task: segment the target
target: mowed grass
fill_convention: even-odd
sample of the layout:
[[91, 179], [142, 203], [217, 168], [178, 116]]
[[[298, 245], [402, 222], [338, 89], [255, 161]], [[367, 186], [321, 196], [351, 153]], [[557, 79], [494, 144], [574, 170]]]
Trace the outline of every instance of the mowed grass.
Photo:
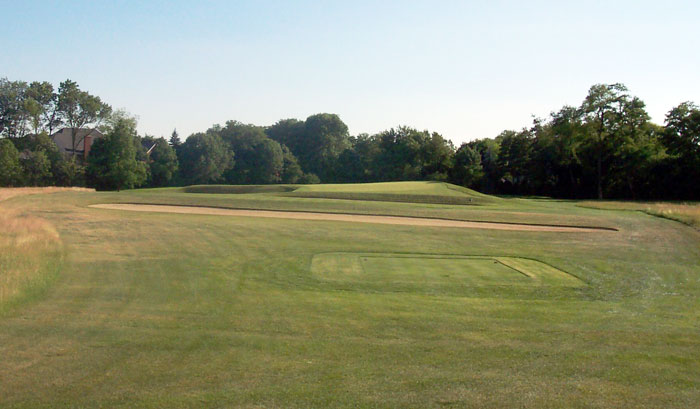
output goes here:
[[[196, 194], [166, 189], [115, 193], [63, 193], [18, 197], [0, 203], [0, 208], [43, 219], [55, 227], [66, 250], [65, 264], [50, 290], [0, 319], [0, 407], [37, 408], [47, 407], [174, 408], [209, 407], [598, 407], [697, 407], [700, 403], [700, 296], [700, 232], [683, 224], [637, 212], [619, 212], [580, 208], [574, 203], [540, 200], [500, 199], [487, 207], [291, 198], [267, 194]], [[396, 214], [472, 219], [571, 222], [617, 227], [618, 233], [546, 233], [382, 225], [358, 223], [129, 212], [89, 208], [93, 203], [178, 203], [182, 204]], [[548, 266], [581, 280], [586, 285], [487, 285], [441, 276], [420, 256], [421, 268], [414, 267], [416, 255], [441, 255], [444, 271], [477, 269], [449, 257], [495, 259], [507, 264], [530, 259], [539, 263], [511, 267], [546, 276]], [[361, 277], [328, 279], [311, 270], [315, 256], [334, 253], [391, 254], [387, 267], [370, 262], [369, 273], [381, 281], [365, 280]], [[417, 271], [405, 281], [394, 279], [407, 268]], [[502, 266], [492, 273], [505, 278]]]
[[580, 287], [586, 285], [582, 281], [562, 271], [535, 260], [511, 257], [456, 256], [452, 255], [428, 254], [357, 253], [327, 253], [315, 255], [311, 263], [311, 270], [319, 279], [339, 282], [370, 283], [376, 286], [377, 291], [394, 288], [398, 285], [410, 285], [413, 291], [424, 291], [442, 286], [446, 288], [496, 286], [538, 286], [543, 285]]

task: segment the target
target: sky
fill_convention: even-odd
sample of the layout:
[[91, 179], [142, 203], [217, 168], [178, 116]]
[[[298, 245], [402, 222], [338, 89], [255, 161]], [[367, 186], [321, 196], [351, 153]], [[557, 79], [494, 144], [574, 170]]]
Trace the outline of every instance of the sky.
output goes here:
[[168, 137], [175, 127], [182, 137], [231, 120], [267, 126], [287, 117], [302, 119], [320, 112], [336, 113], [348, 126], [351, 134], [376, 133], [401, 124], [437, 132], [456, 143], [495, 136], [504, 130], [530, 127], [533, 117], [544, 117], [565, 105], [580, 105], [593, 83], [622, 83], [645, 102], [653, 121], [662, 124], [667, 111], [684, 101], [700, 101], [700, 1], [692, 1], [429, 1], [46, 1], [0, 1], [0, 76], [12, 80], [49, 81], [56, 85], [68, 78], [117, 109], [124, 109], [139, 118], [139, 133]]

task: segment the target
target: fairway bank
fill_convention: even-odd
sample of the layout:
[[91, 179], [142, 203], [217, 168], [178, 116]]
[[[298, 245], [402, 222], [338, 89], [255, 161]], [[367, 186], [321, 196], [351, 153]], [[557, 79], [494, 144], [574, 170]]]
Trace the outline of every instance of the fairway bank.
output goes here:
[[245, 209], [230, 209], [211, 207], [143, 204], [95, 204], [88, 207], [113, 210], [189, 214], [273, 218], [307, 220], [353, 222], [400, 225], [484, 229], [518, 231], [563, 232], [586, 232], [615, 231], [615, 229], [599, 227], [547, 225], [453, 220], [434, 218], [428, 218], [397, 216], [363, 215], [353, 214], [290, 211], [255, 210]]

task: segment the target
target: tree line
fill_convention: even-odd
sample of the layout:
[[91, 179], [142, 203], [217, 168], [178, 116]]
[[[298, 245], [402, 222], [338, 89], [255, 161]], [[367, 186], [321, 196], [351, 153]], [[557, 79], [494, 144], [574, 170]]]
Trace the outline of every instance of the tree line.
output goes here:
[[[238, 184], [275, 184], [334, 183], [424, 180], [447, 181], [488, 193], [518, 195], [539, 195], [563, 198], [700, 199], [700, 109], [692, 102], [684, 102], [668, 111], [664, 125], [652, 124], [642, 99], [632, 96], [623, 84], [599, 84], [592, 86], [580, 106], [566, 106], [520, 130], [505, 130], [496, 137], [473, 140], [457, 147], [438, 133], [402, 126], [373, 134], [350, 135], [347, 126], [337, 115], [325, 113], [310, 116], [304, 120], [283, 119], [270, 126], [260, 126], [231, 121], [191, 135], [182, 141], [175, 130], [169, 139], [137, 135], [135, 119], [121, 111], [114, 111], [97, 97], [81, 90], [75, 82], [66, 80], [56, 89], [48, 82], [27, 82], [0, 80], [0, 185], [85, 185], [103, 189], [117, 189], [215, 183]], [[100, 129], [105, 136], [95, 140], [87, 160], [58, 151], [50, 135], [60, 127]]]

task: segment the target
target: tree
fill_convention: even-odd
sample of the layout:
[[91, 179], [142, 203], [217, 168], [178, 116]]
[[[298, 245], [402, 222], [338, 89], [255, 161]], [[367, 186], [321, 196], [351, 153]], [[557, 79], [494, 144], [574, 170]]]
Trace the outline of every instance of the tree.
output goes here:
[[15, 145], [21, 153], [21, 160], [25, 173], [25, 183], [40, 186], [60, 183], [55, 180], [62, 168], [65, 158], [59, 151], [57, 146], [45, 132], [40, 132], [42, 133], [29, 135], [15, 140]]
[[169, 140], [169, 144], [173, 149], [177, 150], [177, 149], [181, 144], [182, 143], [180, 139], [179, 135], [176, 129], [174, 129]]
[[673, 186], [673, 190], [667, 194], [676, 198], [682, 198], [700, 199], [700, 160], [700, 108], [692, 102], [684, 102], [673, 108], [666, 116], [666, 125], [663, 131], [662, 142], [671, 156], [666, 159], [667, 164], [665, 173], [673, 175], [670, 183], [665, 183], [666, 186]]
[[178, 162], [175, 150], [168, 143], [164, 138], [159, 138], [154, 140], [155, 145], [150, 154], [150, 185], [156, 187], [169, 185], [178, 169]]
[[299, 160], [305, 172], [310, 172], [319, 176], [322, 180], [326, 180], [328, 175], [332, 169], [333, 163], [346, 148], [350, 147], [348, 131], [347, 125], [335, 114], [322, 113], [308, 117], [305, 122], [304, 137], [299, 142], [298, 148], [300, 151], [295, 153]]
[[280, 180], [281, 183], [289, 184], [293, 184], [298, 182], [303, 176], [303, 172], [301, 168], [298, 163], [297, 159], [289, 149], [285, 145], [281, 145], [282, 152], [283, 158], [283, 168]]
[[590, 131], [591, 138], [589, 140], [595, 164], [596, 184], [597, 195], [598, 199], [602, 199], [604, 190], [604, 180], [609, 160], [617, 147], [624, 143], [626, 138], [633, 137], [639, 127], [648, 121], [648, 115], [644, 109], [644, 103], [636, 97], [632, 97], [627, 94], [627, 88], [622, 84], [598, 84], [591, 87], [587, 96], [583, 103], [581, 108]]
[[296, 119], [284, 119], [265, 129], [267, 136], [276, 141], [282, 145], [287, 146], [293, 153], [298, 149], [299, 139], [301, 138], [304, 131], [305, 123]]
[[381, 180], [393, 181], [398, 180], [416, 180], [420, 179], [423, 164], [421, 156], [421, 150], [425, 140], [429, 137], [426, 132], [420, 132], [415, 129], [404, 126], [399, 126], [398, 128], [386, 130], [375, 136], [378, 150], [378, 152], [373, 161], [373, 166], [375, 175], [379, 176]]
[[620, 198], [630, 198], [634, 200], [640, 198], [650, 198], [649, 193], [655, 189], [650, 184], [654, 177], [653, 172], [657, 167], [667, 156], [660, 141], [661, 127], [650, 123], [637, 127], [635, 135], [616, 148], [609, 170], [609, 184], [608, 189], [613, 196]]
[[320, 180], [318, 176], [313, 173], [305, 173], [299, 178], [298, 183], [303, 184], [316, 184], [320, 183]]
[[20, 81], [10, 81], [5, 78], [0, 78], [0, 135], [4, 135], [10, 138], [17, 138], [23, 136], [25, 132], [25, 117], [26, 113], [24, 108], [25, 96], [27, 88], [26, 82]]
[[79, 89], [78, 84], [70, 80], [66, 80], [60, 84], [58, 92], [57, 101], [58, 112], [64, 122], [71, 128], [72, 146], [72, 155], [75, 156], [75, 152], [83, 137], [79, 137], [78, 130], [89, 126], [96, 127], [104, 120], [110, 117], [112, 111], [110, 106], [102, 102], [100, 98]]
[[35, 151], [24, 151], [19, 159], [22, 167], [23, 183], [30, 186], [46, 186], [52, 181], [51, 163], [43, 150], [39, 150]]
[[670, 153], [674, 155], [686, 155], [700, 157], [700, 108], [692, 102], [684, 102], [673, 108], [666, 116], [666, 125], [663, 140]]
[[57, 94], [54, 93], [54, 89], [52, 84], [48, 82], [34, 82], [30, 83], [26, 91], [26, 98], [24, 107], [36, 135], [41, 131], [46, 131], [49, 135], [53, 133], [53, 129], [61, 124], [61, 120], [58, 115], [57, 104]]
[[228, 121], [225, 126], [219, 132], [223, 140], [228, 143], [230, 148], [236, 155], [235, 165], [224, 174], [227, 183], [236, 184], [260, 184], [279, 183], [284, 164], [283, 153], [279, 143], [267, 137], [263, 128], [252, 125], [248, 125], [235, 121]]
[[581, 185], [582, 169], [579, 151], [585, 137], [585, 128], [582, 122], [582, 111], [576, 107], [564, 106], [557, 112], [550, 113], [550, 121], [542, 125], [538, 124], [534, 129], [535, 137], [533, 148], [532, 158], [534, 165], [532, 170], [536, 188], [543, 194], [574, 198], [589, 195]]
[[450, 179], [453, 183], [467, 187], [472, 187], [476, 185], [483, 176], [484, 173], [481, 162], [481, 155], [466, 143], [461, 145], [454, 155], [454, 165], [450, 171]]
[[451, 141], [444, 139], [440, 134], [433, 132], [429, 137], [424, 139], [423, 143], [420, 150], [421, 154], [422, 167], [421, 174], [424, 179], [446, 181], [448, 177], [449, 170], [453, 167], [453, 158], [455, 151]]
[[189, 136], [178, 151], [178, 158], [180, 165], [180, 171], [182, 179], [185, 183], [194, 184], [200, 184], [218, 182], [223, 181], [223, 174], [235, 165], [234, 154], [227, 145], [221, 138], [216, 131], [211, 130], [206, 133], [197, 133]]
[[54, 180], [54, 184], [62, 186], [85, 186], [85, 172], [86, 170], [84, 164], [78, 162], [74, 156], [69, 157], [71, 158], [58, 162], [56, 169], [53, 170]]
[[19, 183], [22, 171], [18, 151], [10, 139], [0, 139], [0, 186], [14, 186]]
[[136, 150], [134, 142], [136, 134], [136, 130], [128, 120], [121, 119], [115, 125], [111, 131], [102, 138], [97, 139], [93, 144], [87, 165], [86, 174], [88, 185], [100, 190], [117, 190], [128, 189], [142, 185], [146, 180], [146, 164], [136, 160]]
[[532, 137], [528, 130], [524, 130], [520, 132], [510, 131], [503, 131], [496, 139], [500, 147], [499, 151], [498, 164], [501, 170], [503, 180], [509, 184], [512, 190], [506, 193], [531, 194], [530, 185], [531, 181], [530, 174], [532, 147]]
[[335, 164], [333, 175], [333, 179], [338, 182], [346, 183], [359, 182], [364, 180], [365, 170], [362, 158], [359, 153], [355, 150], [354, 146], [343, 151], [339, 156]]
[[499, 159], [499, 153], [500, 147], [497, 141], [493, 139], [478, 139], [468, 143], [468, 146], [478, 152], [481, 158], [481, 162], [484, 174], [479, 184], [479, 190], [489, 193], [494, 193], [502, 176], [502, 170], [498, 167]]
[[293, 119], [281, 120], [266, 130], [268, 136], [279, 143], [287, 146], [298, 159], [300, 165], [305, 172], [311, 172], [320, 176], [322, 180], [328, 180], [332, 177], [335, 161], [342, 152], [350, 146], [348, 131], [347, 125], [335, 114], [322, 113], [310, 116], [304, 122]]

